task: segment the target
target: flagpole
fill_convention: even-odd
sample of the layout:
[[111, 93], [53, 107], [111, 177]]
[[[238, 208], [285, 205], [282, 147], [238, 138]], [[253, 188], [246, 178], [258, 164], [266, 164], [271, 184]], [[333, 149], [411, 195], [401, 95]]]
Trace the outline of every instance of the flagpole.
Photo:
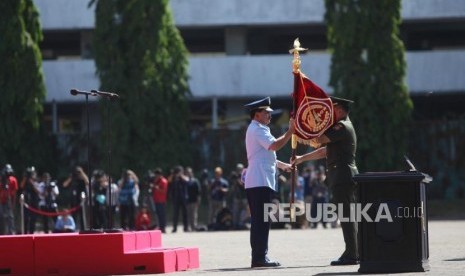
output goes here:
[[[298, 38], [296, 38], [293, 43], [294, 48], [288, 51], [293, 55], [293, 62], [294, 84], [292, 114], [292, 116], [295, 120], [296, 108], [295, 93], [297, 93], [298, 86], [298, 82], [300, 78], [300, 67], [301, 61], [299, 52], [308, 50], [300, 47], [300, 43]], [[291, 195], [290, 202], [290, 207], [291, 205], [290, 211], [291, 221], [294, 222], [296, 221], [295, 212], [295, 204], [294, 206], [295, 198], [295, 189], [297, 178], [297, 166], [293, 163], [291, 173], [291, 187], [290, 191]], [[291, 160], [295, 160], [296, 156], [297, 142], [297, 137], [295, 133], [292, 134], [291, 143], [292, 152], [291, 155]]]

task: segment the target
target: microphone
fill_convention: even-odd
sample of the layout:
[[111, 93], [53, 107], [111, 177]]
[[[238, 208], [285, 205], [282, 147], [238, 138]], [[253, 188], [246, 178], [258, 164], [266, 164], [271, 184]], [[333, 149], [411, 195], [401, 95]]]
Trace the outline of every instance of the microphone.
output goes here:
[[84, 95], [97, 96], [97, 94], [93, 92], [82, 91], [75, 89], [71, 89], [70, 92], [71, 95], [75, 96], [79, 94]]
[[95, 90], [91, 90], [91, 92], [101, 96], [103, 96], [111, 98], [119, 98], [119, 95], [115, 93], [101, 91]]

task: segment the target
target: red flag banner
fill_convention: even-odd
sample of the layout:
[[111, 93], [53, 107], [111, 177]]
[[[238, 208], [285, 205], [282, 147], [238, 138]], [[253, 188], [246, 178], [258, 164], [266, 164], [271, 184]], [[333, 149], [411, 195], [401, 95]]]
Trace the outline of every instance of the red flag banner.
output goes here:
[[294, 72], [294, 90], [293, 94], [294, 102], [294, 112], [297, 140], [301, 143], [313, 145], [312, 139], [316, 138], [322, 135], [327, 129], [333, 125], [334, 117], [334, 112], [331, 100], [323, 90], [304, 75], [304, 74], [300, 72]]

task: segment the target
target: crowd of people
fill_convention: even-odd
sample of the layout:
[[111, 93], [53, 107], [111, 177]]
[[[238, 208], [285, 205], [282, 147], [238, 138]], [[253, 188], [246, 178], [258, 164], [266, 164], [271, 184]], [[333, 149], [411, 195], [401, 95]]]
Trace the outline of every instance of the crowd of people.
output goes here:
[[[136, 230], [159, 229], [166, 234], [167, 220], [171, 218], [172, 232], [177, 232], [180, 218], [184, 232], [212, 230], [248, 229], [250, 225], [250, 213], [242, 176], [245, 167], [240, 163], [226, 177], [221, 167], [214, 168], [211, 176], [207, 168], [199, 173], [197, 179], [191, 167], [176, 166], [169, 172], [165, 173], [159, 168], [148, 170], [141, 179], [133, 170], [126, 169], [118, 179], [111, 179], [104, 170], [94, 170], [89, 178], [82, 167], [76, 166], [65, 180], [59, 183], [47, 172], [40, 173], [33, 167], [28, 167], [19, 181], [11, 165], [7, 164], [1, 169], [0, 202], [0, 234], [12, 234], [21, 233], [21, 212], [20, 195], [23, 195], [24, 203], [24, 233], [72, 232], [89, 229], [103, 229], [120, 228], [124, 230]], [[324, 182], [324, 167], [316, 168], [312, 164], [302, 170], [295, 187], [295, 203], [327, 202], [328, 198], [327, 188]], [[290, 179], [283, 174], [278, 176], [279, 188], [274, 195], [278, 202], [289, 202], [290, 194]], [[295, 228], [317, 227], [315, 223], [310, 225], [304, 218], [294, 223]], [[167, 209], [173, 217], [167, 218]]]
[[[273, 223], [264, 216], [269, 205], [289, 202], [289, 197], [294, 203], [305, 205], [305, 211], [310, 203], [310, 217], [316, 218], [317, 204], [327, 203], [331, 195], [331, 203], [337, 203], [337, 211], [348, 217], [352, 204], [357, 202], [356, 185], [352, 178], [358, 171], [355, 161], [356, 143], [356, 133], [348, 116], [352, 100], [331, 97], [336, 122], [316, 138], [312, 138], [314, 150], [300, 156], [294, 155], [288, 163], [277, 159], [276, 151], [280, 150], [295, 135], [296, 125], [294, 119], [290, 118], [288, 130], [277, 138], [272, 135], [268, 126], [271, 121], [271, 101], [269, 97], [245, 105], [249, 112], [251, 120], [245, 136], [248, 168], [239, 163], [226, 179], [222, 167], [216, 167], [211, 179], [208, 170], [203, 170], [198, 180], [190, 167], [176, 166], [166, 174], [159, 168], [147, 171], [142, 179], [133, 170], [125, 169], [118, 180], [114, 181], [102, 170], [94, 170], [90, 177], [78, 165], [62, 183], [53, 182], [50, 173], [45, 172], [39, 177], [34, 167], [28, 167], [22, 179], [19, 183], [10, 164], [5, 165], [1, 172], [0, 195], [0, 234], [15, 234], [15, 212], [17, 208], [17, 196], [21, 195], [22, 233], [36, 233], [37, 215], [41, 216], [42, 230], [48, 234], [50, 218], [54, 221], [53, 232], [91, 231], [101, 229], [114, 230], [113, 218], [117, 217], [121, 230], [144, 230], [157, 228], [166, 234], [168, 202], [172, 207], [172, 232], [176, 233], [180, 214], [184, 232], [209, 230], [250, 229], [251, 267], [279, 267], [281, 263], [268, 259], [268, 236]], [[356, 221], [340, 221], [346, 249], [339, 258], [331, 261], [330, 265], [354, 265], [359, 263], [358, 246], [358, 231]], [[326, 168], [307, 166], [302, 171], [301, 176], [297, 174], [296, 166], [307, 161], [314, 161], [326, 158]], [[208, 203], [208, 215], [203, 228], [199, 221], [199, 208], [201, 203]], [[309, 220], [312, 228], [316, 228], [319, 222], [327, 229], [326, 221]], [[294, 225], [300, 228], [308, 227], [305, 219], [300, 218]], [[290, 172], [291, 181], [284, 175]], [[153, 221], [150, 214], [155, 214]], [[85, 216], [89, 211], [90, 217]]]

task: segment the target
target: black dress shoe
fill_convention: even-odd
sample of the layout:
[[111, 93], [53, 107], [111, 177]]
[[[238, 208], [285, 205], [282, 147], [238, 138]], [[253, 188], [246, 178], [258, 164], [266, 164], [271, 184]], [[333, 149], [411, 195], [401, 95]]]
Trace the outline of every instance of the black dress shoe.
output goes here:
[[344, 258], [342, 257], [336, 260], [331, 261], [330, 265], [332, 266], [347, 265], [355, 265], [359, 264], [359, 261], [356, 259], [348, 258]]
[[278, 267], [282, 265], [280, 263], [276, 261], [272, 261], [267, 258], [265, 260], [257, 261], [252, 261], [251, 266], [252, 268], [263, 267]]

